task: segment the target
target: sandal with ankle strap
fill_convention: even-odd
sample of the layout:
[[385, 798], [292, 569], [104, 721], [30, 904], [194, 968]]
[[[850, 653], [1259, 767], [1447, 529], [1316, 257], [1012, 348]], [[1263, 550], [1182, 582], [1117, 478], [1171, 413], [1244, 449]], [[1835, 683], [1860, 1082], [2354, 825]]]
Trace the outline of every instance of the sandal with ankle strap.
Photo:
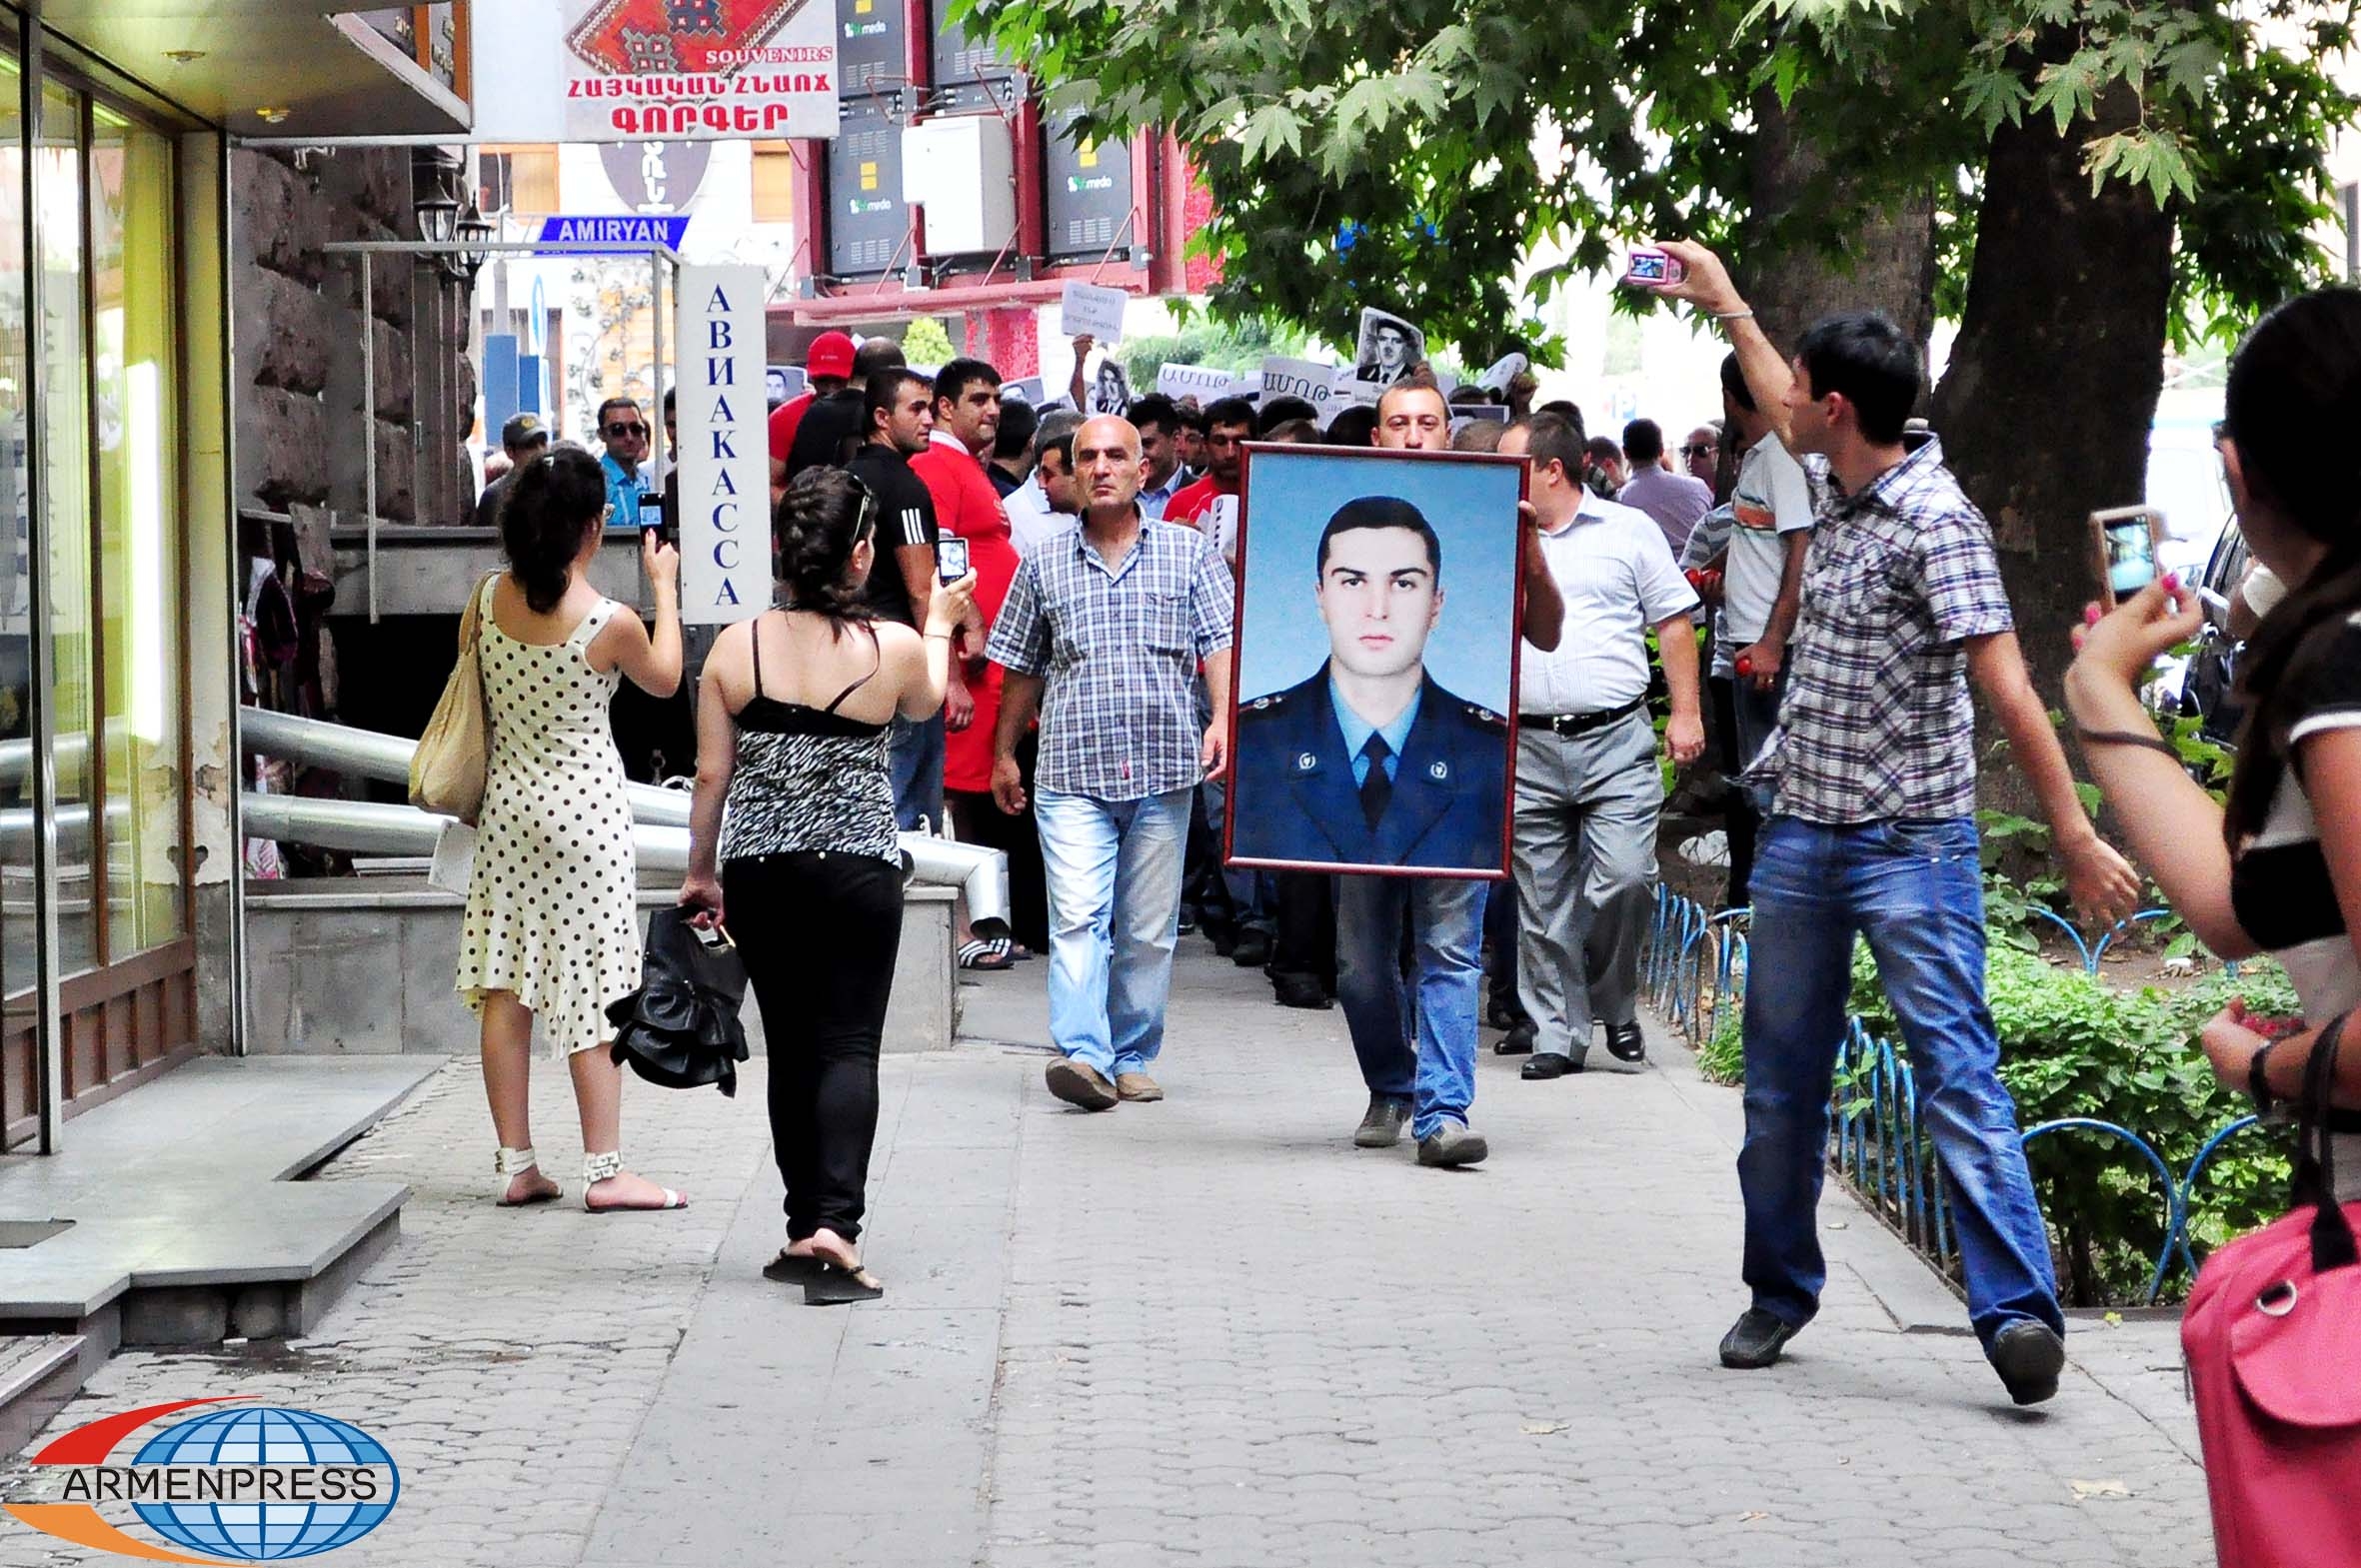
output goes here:
[[624, 1212], [650, 1212], [685, 1208], [689, 1203], [685, 1194], [669, 1187], [659, 1187], [662, 1201], [654, 1203], [596, 1203], [590, 1197], [590, 1187], [622, 1173], [623, 1161], [619, 1150], [598, 1154], [586, 1154], [584, 1169], [584, 1207], [592, 1214]]
[[531, 1146], [513, 1149], [503, 1146], [496, 1151], [495, 1171], [503, 1180], [497, 1206], [510, 1207], [532, 1206], [556, 1201], [563, 1196], [562, 1188], [553, 1182], [550, 1191], [533, 1193], [521, 1198], [512, 1198], [507, 1195], [515, 1177], [537, 1169], [538, 1163], [536, 1152]]

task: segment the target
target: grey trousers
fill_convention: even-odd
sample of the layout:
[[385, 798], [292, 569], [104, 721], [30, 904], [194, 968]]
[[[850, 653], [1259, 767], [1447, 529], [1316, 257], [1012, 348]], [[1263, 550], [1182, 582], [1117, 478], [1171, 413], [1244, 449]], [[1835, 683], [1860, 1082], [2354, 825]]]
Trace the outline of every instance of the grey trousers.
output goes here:
[[1594, 1020], [1625, 1024], [1635, 1018], [1638, 952], [1655, 866], [1655, 836], [1663, 792], [1652, 726], [1644, 710], [1600, 730], [1569, 739], [1537, 727], [1519, 730], [1513, 833], [1513, 871], [1518, 902], [1517, 985], [1520, 1001], [1537, 1029], [1534, 1050], [1581, 1057], [1588, 1048]]

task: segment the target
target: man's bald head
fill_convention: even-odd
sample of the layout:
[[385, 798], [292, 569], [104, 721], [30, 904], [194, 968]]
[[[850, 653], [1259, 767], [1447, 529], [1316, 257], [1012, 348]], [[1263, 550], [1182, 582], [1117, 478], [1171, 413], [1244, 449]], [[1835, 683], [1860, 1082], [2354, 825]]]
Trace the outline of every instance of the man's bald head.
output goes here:
[[1120, 416], [1103, 415], [1090, 418], [1075, 433], [1073, 444], [1073, 468], [1086, 522], [1120, 523], [1130, 518], [1144, 480], [1141, 435], [1135, 425]]

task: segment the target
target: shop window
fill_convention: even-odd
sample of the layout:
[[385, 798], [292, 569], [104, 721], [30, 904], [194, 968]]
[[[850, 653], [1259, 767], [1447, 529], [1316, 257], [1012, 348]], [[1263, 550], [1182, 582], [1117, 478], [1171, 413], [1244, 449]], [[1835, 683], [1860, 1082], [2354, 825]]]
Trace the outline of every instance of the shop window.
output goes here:
[[545, 146], [486, 147], [478, 152], [478, 207], [485, 213], [516, 213], [521, 215], [544, 216], [560, 212], [557, 148]]
[[[37, 894], [31, 831], [13, 829], [15, 822], [29, 826], [33, 804], [30, 748], [33, 718], [29, 667], [31, 616], [30, 501], [27, 282], [24, 266], [23, 151], [18, 69], [14, 61], [0, 56], [0, 748], [7, 748], [12, 767], [0, 771], [0, 805], [13, 827], [0, 833], [0, 996], [26, 991], [36, 976], [31, 911]], [[19, 1019], [0, 1021], [0, 1052], [15, 1035]], [[13, 1085], [0, 1082], [0, 1109], [25, 1096], [12, 1094]], [[24, 766], [13, 765], [21, 751]]]
[[794, 185], [795, 155], [789, 142], [756, 142], [753, 149], [752, 196], [752, 218], [757, 223], [790, 224], [796, 222]]
[[86, 284], [80, 96], [53, 85], [46, 87], [33, 171], [41, 268], [34, 321], [42, 373], [39, 410], [42, 444], [40, 503], [50, 585], [50, 703], [54, 742], [57, 879], [49, 890], [56, 902], [60, 976], [88, 969], [100, 961], [96, 912], [101, 867], [97, 862], [95, 730], [97, 641], [94, 628], [90, 517], [92, 454], [84, 313]]
[[108, 958], [162, 944], [184, 933], [182, 694], [185, 682], [185, 649], [172, 586], [183, 581], [182, 527], [177, 457], [182, 448], [175, 334], [174, 150], [167, 139], [100, 106], [93, 107], [89, 170], [92, 366], [96, 443], [100, 698], [104, 745], [106, 944]]

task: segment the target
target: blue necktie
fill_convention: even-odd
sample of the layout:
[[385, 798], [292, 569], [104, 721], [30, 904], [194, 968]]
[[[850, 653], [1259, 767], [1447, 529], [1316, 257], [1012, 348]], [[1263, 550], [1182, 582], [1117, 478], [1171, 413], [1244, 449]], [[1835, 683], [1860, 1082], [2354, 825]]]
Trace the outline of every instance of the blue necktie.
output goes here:
[[1366, 761], [1366, 771], [1359, 789], [1361, 807], [1367, 826], [1374, 831], [1390, 798], [1392, 784], [1383, 763], [1391, 756], [1391, 749], [1382, 734], [1373, 732], [1358, 754]]

